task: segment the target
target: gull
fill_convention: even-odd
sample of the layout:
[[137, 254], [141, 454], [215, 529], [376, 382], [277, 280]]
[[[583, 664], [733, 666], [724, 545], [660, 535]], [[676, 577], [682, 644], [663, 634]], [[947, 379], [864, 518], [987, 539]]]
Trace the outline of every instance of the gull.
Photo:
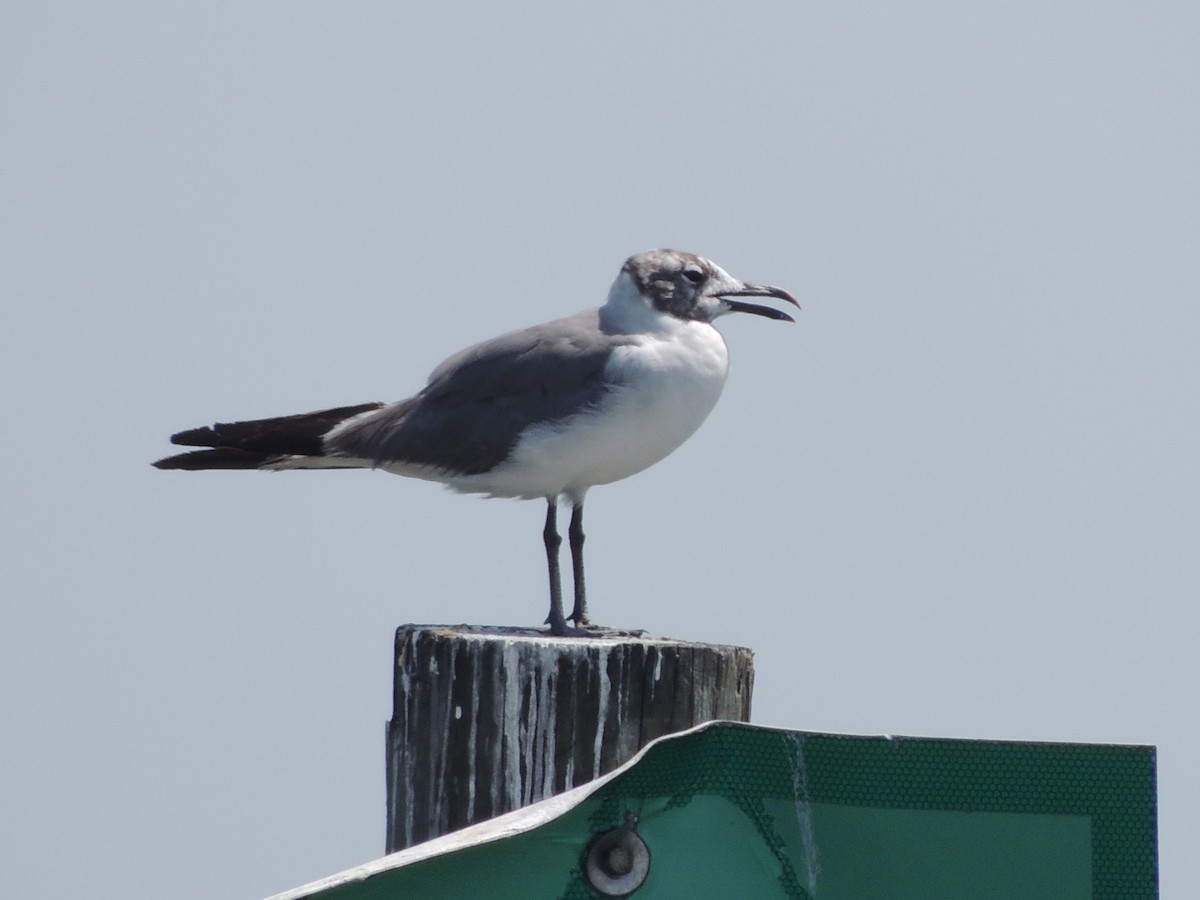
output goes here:
[[[543, 533], [550, 585], [550, 610], [546, 621], [553, 635], [585, 634], [590, 627], [583, 564], [583, 505], [588, 489], [632, 476], [665, 458], [691, 436], [715, 407], [730, 368], [726, 343], [713, 324], [718, 317], [737, 311], [793, 323], [788, 313], [743, 298], [772, 298], [799, 306], [793, 295], [781, 288], [741, 281], [706, 258], [668, 248], [635, 254], [624, 263], [602, 307], [493, 338], [462, 350], [437, 366], [420, 392], [396, 403], [373, 402], [287, 416], [211, 425], [173, 434], [173, 444], [200, 448], [154, 462], [160, 470], [256, 469], [269, 470], [370, 468], [440, 483], [457, 492], [516, 499], [544, 499], [548, 505]], [[564, 616], [559, 561], [558, 503], [572, 507], [568, 533], [574, 580], [574, 606], [569, 616]]]

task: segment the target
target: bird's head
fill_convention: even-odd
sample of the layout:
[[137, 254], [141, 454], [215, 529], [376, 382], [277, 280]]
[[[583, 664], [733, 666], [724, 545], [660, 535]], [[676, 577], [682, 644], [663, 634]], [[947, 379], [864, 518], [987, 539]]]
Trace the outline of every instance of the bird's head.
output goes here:
[[617, 282], [625, 277], [650, 307], [680, 319], [710, 322], [722, 315], [732, 312], [744, 312], [784, 321], [794, 321], [790, 315], [772, 307], [746, 302], [739, 298], [754, 297], [770, 297], [800, 306], [788, 291], [772, 286], [740, 281], [709, 260], [691, 253], [661, 248], [631, 256], [625, 263]]

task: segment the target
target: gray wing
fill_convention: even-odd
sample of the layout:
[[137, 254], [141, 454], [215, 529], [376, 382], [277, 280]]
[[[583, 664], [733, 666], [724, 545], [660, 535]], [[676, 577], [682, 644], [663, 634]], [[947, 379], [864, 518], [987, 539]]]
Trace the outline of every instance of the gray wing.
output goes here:
[[326, 452], [374, 461], [375, 466], [401, 461], [463, 476], [487, 472], [505, 459], [524, 430], [534, 424], [562, 419], [598, 402], [607, 389], [602, 375], [611, 350], [632, 340], [628, 335], [605, 334], [596, 309], [513, 333], [471, 347], [446, 360], [433, 372], [426, 387], [418, 395], [356, 418], [326, 437]]

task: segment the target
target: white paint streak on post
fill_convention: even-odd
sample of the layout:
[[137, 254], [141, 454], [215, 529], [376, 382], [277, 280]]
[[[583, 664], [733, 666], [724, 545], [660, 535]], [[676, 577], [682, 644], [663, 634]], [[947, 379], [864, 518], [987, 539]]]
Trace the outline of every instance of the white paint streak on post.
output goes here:
[[521, 798], [520, 756], [521, 752], [520, 711], [521, 662], [515, 645], [506, 641], [502, 646], [503, 665], [496, 679], [502, 687], [498, 702], [494, 699], [487, 704], [501, 712], [497, 724], [502, 737], [502, 751], [496, 786], [493, 794], [499, 807], [516, 808], [522, 805]]
[[608, 666], [609, 656], [607, 647], [601, 647], [597, 649], [598, 658], [594, 668], [598, 677], [598, 694], [602, 701], [599, 706], [593, 746], [592, 779], [597, 778], [601, 773], [601, 759], [605, 728], [610, 705], [602, 700], [609, 695], [610, 684], [607, 670]]
[[[479, 728], [478, 724], [480, 704], [480, 690], [470, 692], [470, 710], [468, 726], [467, 769], [467, 787], [468, 793], [467, 814], [473, 821], [476, 816], [476, 785], [478, 768], [477, 743]], [[481, 665], [480, 660], [481, 646], [477, 643], [467, 643], [466, 647], [470, 664], [469, 676], [474, 683], [478, 684]]]
[[[448, 746], [451, 726], [455, 719], [453, 712], [455, 705], [453, 696], [448, 691], [445, 695], [445, 703], [441, 713], [442, 719], [442, 727], [441, 732], [443, 746]], [[438, 827], [444, 827], [448, 819], [448, 812], [446, 808], [444, 795], [439, 794], [434, 797], [434, 821], [438, 823]], [[437, 770], [435, 777], [438, 783], [444, 782], [447, 764], [447, 754], [437, 754]], [[455, 665], [459, 647], [455, 645], [450, 648], [449, 661], [447, 668], [448, 675], [452, 677], [455, 670]], [[435, 658], [431, 673], [436, 677], [441, 673]]]
[[554, 785], [555, 767], [557, 694], [558, 682], [556, 667], [556, 660], [548, 661], [543, 672], [546, 705], [541, 717], [545, 723], [543, 734], [545, 739], [541, 749], [543, 758], [542, 777], [538, 793], [539, 797], [551, 797], [555, 792]]

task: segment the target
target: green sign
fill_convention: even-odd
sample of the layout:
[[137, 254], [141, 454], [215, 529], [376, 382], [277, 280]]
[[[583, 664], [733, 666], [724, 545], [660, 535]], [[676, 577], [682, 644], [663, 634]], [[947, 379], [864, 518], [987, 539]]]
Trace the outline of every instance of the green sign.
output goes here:
[[650, 857], [644, 881], [629, 897], [644, 898], [810, 898], [814, 900], [1147, 900], [1157, 897], [1155, 759], [1153, 747], [840, 736], [774, 730], [722, 721], [654, 742], [624, 767], [574, 791], [279, 896], [273, 900], [384, 900], [388, 898], [602, 898], [587, 872], [587, 855], [600, 836], [632, 829]]

